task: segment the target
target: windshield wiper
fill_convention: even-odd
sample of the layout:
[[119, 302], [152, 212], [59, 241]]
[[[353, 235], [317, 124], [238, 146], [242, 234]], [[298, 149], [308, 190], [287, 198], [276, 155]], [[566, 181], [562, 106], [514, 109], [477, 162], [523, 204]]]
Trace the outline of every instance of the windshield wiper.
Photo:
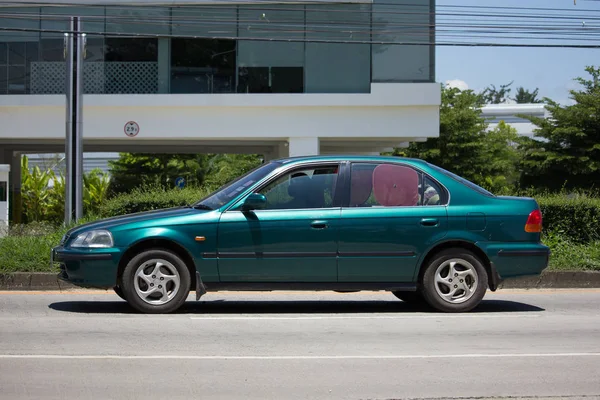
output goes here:
[[196, 204], [192, 206], [194, 209], [205, 210], [212, 210], [214, 209], [206, 205], [202, 204]]

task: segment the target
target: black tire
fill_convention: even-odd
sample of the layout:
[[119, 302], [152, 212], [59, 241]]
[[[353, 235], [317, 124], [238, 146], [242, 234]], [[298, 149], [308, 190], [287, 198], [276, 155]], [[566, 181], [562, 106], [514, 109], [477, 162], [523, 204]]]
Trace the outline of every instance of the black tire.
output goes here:
[[123, 292], [120, 286], [116, 286], [114, 287], [113, 288], [114, 292], [122, 299], [124, 300], [128, 300], [125, 297]]
[[[466, 249], [454, 248], [442, 251], [434, 256], [426, 267], [421, 284], [423, 297], [427, 303], [437, 311], [453, 313], [467, 312], [472, 310], [481, 302], [488, 288], [488, 277], [487, 272], [481, 260], [474, 254]], [[439, 268], [441, 278], [453, 280], [437, 284], [434, 277]], [[449, 265], [453, 262], [450, 260], [456, 260], [454, 276], [449, 275]], [[456, 291], [457, 299], [445, 299], [442, 295], [451, 295], [452, 291]], [[470, 287], [472, 290], [470, 296], [466, 296], [467, 291], [460, 287]], [[463, 276], [466, 270], [473, 271], [477, 274]], [[448, 271], [448, 276], [444, 275]]]
[[[168, 313], [174, 312], [181, 307], [189, 295], [191, 278], [190, 273], [185, 263], [175, 254], [169, 251], [157, 249], [152, 249], [141, 252], [130, 260], [123, 272], [122, 279], [122, 289], [129, 304], [138, 311], [151, 314]], [[168, 279], [163, 281], [155, 280], [157, 289], [162, 282], [166, 282], [162, 292], [166, 294], [169, 289], [167, 285], [171, 285], [171, 293], [166, 297], [172, 297], [169, 299], [165, 299], [163, 303], [157, 303], [163, 300], [154, 300], [150, 297], [148, 301], [156, 301], [156, 304], [152, 304], [143, 299], [136, 290], [136, 284], [142, 289], [149, 290], [150, 288], [144, 279], [138, 278], [137, 284], [135, 275], [142, 266], [153, 260], [161, 260], [167, 262], [163, 264], [171, 275], [178, 275], [179, 279], [177, 290], [174, 289], [176, 285], [174, 280], [170, 281]], [[157, 264], [149, 264], [142, 270], [154, 269]], [[162, 273], [162, 267], [159, 273]]]
[[397, 298], [409, 304], [416, 305], [421, 305], [425, 303], [425, 301], [423, 297], [419, 291], [409, 292], [411, 291], [396, 291], [392, 292]]

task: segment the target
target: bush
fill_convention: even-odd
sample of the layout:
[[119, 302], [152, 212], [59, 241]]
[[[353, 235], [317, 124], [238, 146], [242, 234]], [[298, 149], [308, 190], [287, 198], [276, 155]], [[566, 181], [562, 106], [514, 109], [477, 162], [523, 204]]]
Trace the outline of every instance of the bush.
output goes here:
[[67, 230], [74, 226], [93, 221], [95, 219], [87, 217], [68, 227], [60, 226], [56, 226], [46, 222], [17, 225], [11, 227], [8, 236], [0, 238], [0, 273], [21, 272], [58, 272], [57, 265], [50, 265], [50, 252], [53, 247], [58, 245], [62, 237]]
[[189, 187], [182, 189], [171, 189], [167, 190], [154, 186], [156, 187], [145, 187], [133, 190], [132, 192], [120, 194], [105, 202], [100, 208], [100, 215], [103, 217], [109, 217], [122, 215], [146, 211], [163, 209], [187, 205], [194, 203], [209, 194], [209, 189]]
[[550, 233], [559, 235], [574, 243], [589, 243], [600, 240], [600, 198], [595, 198], [580, 194], [566, 195], [555, 194], [557, 195], [549, 195], [535, 196], [543, 215], [544, 231]]

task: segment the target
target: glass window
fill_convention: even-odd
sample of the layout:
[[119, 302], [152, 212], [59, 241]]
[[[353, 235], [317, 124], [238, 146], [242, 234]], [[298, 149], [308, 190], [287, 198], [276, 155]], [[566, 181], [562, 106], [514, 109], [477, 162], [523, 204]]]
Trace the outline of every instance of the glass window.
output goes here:
[[188, 36], [232, 38], [237, 36], [237, 6], [181, 6], [171, 8], [171, 18], [172, 24], [171, 31], [173, 35]]
[[474, 190], [482, 194], [495, 197], [496, 196], [492, 193], [472, 182], [440, 167], [432, 164], [428, 164], [431, 168], [453, 179]]
[[247, 189], [264, 178], [277, 168], [281, 166], [281, 164], [277, 162], [270, 162], [259, 166], [242, 176], [225, 185], [205, 198], [196, 203], [193, 207], [212, 209], [217, 209], [227, 204], [243, 193]]
[[337, 180], [338, 166], [322, 166], [295, 170], [286, 174], [272, 182], [258, 192], [265, 195], [267, 199], [267, 205], [266, 209], [299, 209], [322, 208], [332, 207], [334, 203], [335, 189]]
[[351, 174], [350, 207], [387, 207], [416, 206], [420, 204], [420, 185], [421, 177], [420, 173], [410, 167], [396, 164], [366, 164], [358, 163], [352, 165]]
[[441, 205], [446, 204], [447, 200], [446, 197], [445, 192], [440, 185], [429, 177], [425, 175], [423, 175], [423, 182], [421, 186], [420, 200], [421, 198], [420, 204], [424, 206], [430, 206]]
[[30, 92], [30, 68], [31, 62], [37, 60], [38, 42], [29, 42], [19, 41], [17, 42], [0, 43], [0, 94], [26, 94]]
[[235, 91], [235, 74], [236, 44], [234, 40], [208, 39], [184, 39], [172, 38], [171, 43], [171, 93], [230, 93]]
[[433, 51], [434, 47], [428, 43], [435, 38], [430, 36], [433, 32], [433, 13], [432, 0], [374, 0], [372, 21], [373, 41], [402, 43], [403, 42], [414, 43], [405, 45], [387, 44], [372, 44], [372, 76], [373, 82], [411, 82], [434, 81]]
[[30, 29], [32, 31], [12, 31], [4, 30], [0, 31], [0, 42], [21, 42], [34, 41], [38, 40], [40, 33], [40, 7], [1, 7], [0, 9], [3, 17], [0, 20], [0, 27], [7, 28]]
[[306, 6], [306, 62], [305, 85], [307, 93], [370, 93], [371, 71], [370, 44], [352, 43], [328, 43], [310, 42], [310, 40], [351, 42], [370, 41], [370, 4], [337, 4], [321, 5], [311, 4]]
[[[295, 42], [260, 40], [238, 40], [238, 93], [299, 93], [304, 92], [304, 45], [302, 41]], [[304, 5], [287, 5], [251, 6], [239, 6], [239, 34], [240, 38], [265, 39], [304, 39]]]
[[105, 28], [108, 35], [112, 33], [138, 34], [166, 35], [170, 34], [170, 26], [171, 22], [170, 15], [170, 9], [166, 7], [146, 6], [133, 6], [129, 7], [119, 6], [107, 6], [105, 10], [106, 19]]
[[81, 18], [82, 26], [82, 30], [88, 34], [101, 33], [105, 31], [105, 7], [91, 5], [84, 7], [67, 7], [63, 6], [53, 7], [41, 7], [41, 27], [43, 30], [62, 31], [60, 32], [41, 32], [41, 38], [54, 38], [63, 39], [64, 35], [63, 32], [70, 30], [70, 17], [77, 16]]
[[158, 39], [150, 38], [106, 37], [104, 43], [104, 63], [99, 63], [94, 70], [87, 73], [97, 77], [91, 81], [103, 82], [100, 88], [105, 94], [131, 94], [158, 93]]

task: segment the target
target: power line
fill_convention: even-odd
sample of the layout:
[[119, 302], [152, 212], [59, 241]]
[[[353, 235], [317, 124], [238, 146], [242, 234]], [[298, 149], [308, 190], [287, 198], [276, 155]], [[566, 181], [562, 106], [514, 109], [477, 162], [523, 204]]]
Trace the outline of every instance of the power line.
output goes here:
[[[567, 43], [545, 44], [530, 43], [526, 44], [518, 43], [505, 43], [454, 41], [390, 41], [368, 40], [349, 40], [329, 39], [307, 38], [271, 38], [228, 35], [213, 36], [209, 35], [183, 35], [161, 34], [137, 33], [109, 32], [104, 31], [100, 32], [87, 31], [86, 35], [93, 36], [130, 37], [163, 38], [202, 39], [214, 39], [248, 41], [279, 42], [288, 42], [342, 44], [366, 44], [389, 45], [401, 45], [422, 46], [433, 45], [437, 46], [476, 47], [520, 47], [543, 48], [580, 48], [595, 49], [600, 48], [600, 44], [571, 44]], [[0, 31], [32, 32], [61, 34], [74, 32], [67, 30], [24, 28], [8, 28], [0, 27]]]

